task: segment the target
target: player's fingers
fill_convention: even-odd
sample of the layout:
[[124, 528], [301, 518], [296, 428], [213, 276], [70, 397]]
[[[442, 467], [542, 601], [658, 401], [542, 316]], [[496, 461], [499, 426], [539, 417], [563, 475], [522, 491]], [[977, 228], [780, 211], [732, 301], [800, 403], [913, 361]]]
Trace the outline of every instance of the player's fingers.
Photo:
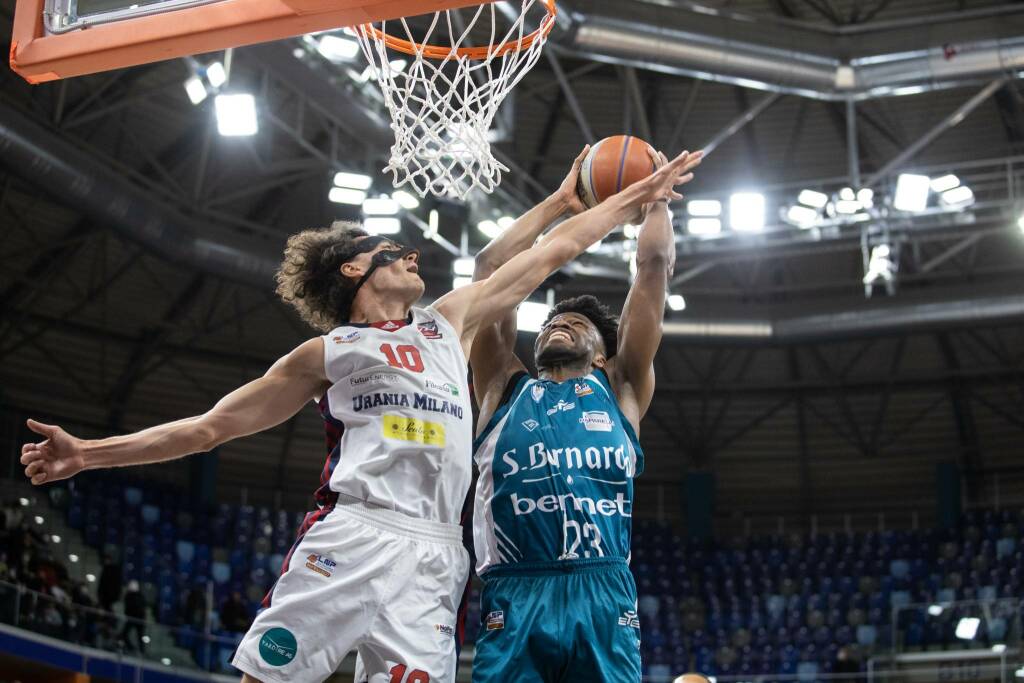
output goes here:
[[36, 460], [29, 463], [25, 468], [25, 474], [30, 478], [40, 473], [45, 471], [45, 463], [41, 460]]
[[590, 150], [590, 145], [586, 144], [581, 152], [574, 161], [574, 167], [578, 167], [581, 166], [586, 157]]
[[694, 173], [688, 173], [678, 177], [675, 183], [677, 185], [685, 184], [691, 181], [694, 177]]
[[46, 482], [47, 478], [48, 478], [47, 474], [44, 472], [31, 477], [31, 483], [34, 485], [39, 485]]
[[29, 453], [34, 452], [39, 450], [41, 444], [33, 443], [27, 443], [22, 446], [21, 452], [23, 456]]
[[32, 462], [44, 460], [46, 459], [41, 451], [30, 451], [30, 452], [22, 454], [20, 458], [20, 463], [23, 465], [27, 465]]
[[38, 422], [32, 419], [28, 419], [26, 423], [29, 429], [38, 434], [50, 437], [57, 432], [58, 427]]

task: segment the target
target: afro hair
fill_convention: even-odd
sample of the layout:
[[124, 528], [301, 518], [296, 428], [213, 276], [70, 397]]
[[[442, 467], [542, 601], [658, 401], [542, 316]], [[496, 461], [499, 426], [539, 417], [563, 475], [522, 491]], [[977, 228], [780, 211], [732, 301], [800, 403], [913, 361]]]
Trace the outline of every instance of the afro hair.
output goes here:
[[606, 305], [602, 304], [597, 298], [591, 295], [583, 295], [561, 301], [552, 309], [544, 323], [546, 327], [554, 317], [568, 313], [574, 313], [584, 316], [594, 324], [602, 338], [606, 352], [606, 358], [610, 359], [616, 355], [619, 323], [618, 317], [613, 314]]

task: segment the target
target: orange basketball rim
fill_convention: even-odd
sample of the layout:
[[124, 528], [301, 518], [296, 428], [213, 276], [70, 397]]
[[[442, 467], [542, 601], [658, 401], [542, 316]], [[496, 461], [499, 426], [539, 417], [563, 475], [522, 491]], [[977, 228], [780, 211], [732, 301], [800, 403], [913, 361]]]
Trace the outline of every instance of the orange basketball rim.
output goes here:
[[[200, 5], [121, 20], [59, 34], [47, 34], [43, 19], [46, 0], [17, 0], [10, 55], [11, 68], [31, 83], [37, 83], [296, 36], [308, 33], [487, 3], [495, 0], [220, 0]], [[552, 12], [554, 0], [543, 0]], [[487, 48], [478, 48], [486, 56]]]

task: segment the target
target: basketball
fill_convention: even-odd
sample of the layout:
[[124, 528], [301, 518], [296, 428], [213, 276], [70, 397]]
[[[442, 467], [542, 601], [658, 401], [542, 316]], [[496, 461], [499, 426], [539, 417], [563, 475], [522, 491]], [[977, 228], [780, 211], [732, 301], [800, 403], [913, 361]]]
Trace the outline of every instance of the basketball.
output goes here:
[[655, 171], [655, 165], [649, 153], [652, 148], [648, 143], [638, 137], [627, 135], [619, 135], [602, 139], [592, 147], [582, 164], [577, 185], [577, 193], [586, 207], [591, 208], [636, 182], [645, 178]]

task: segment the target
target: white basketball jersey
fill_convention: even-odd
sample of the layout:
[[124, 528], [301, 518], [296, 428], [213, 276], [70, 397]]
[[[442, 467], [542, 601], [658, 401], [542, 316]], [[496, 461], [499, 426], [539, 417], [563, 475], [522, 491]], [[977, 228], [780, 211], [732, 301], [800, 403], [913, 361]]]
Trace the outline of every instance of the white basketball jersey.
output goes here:
[[341, 326], [324, 336], [326, 375], [332, 385], [319, 404], [327, 433], [328, 456], [316, 500], [322, 505], [331, 505], [339, 494], [418, 518], [458, 525], [471, 481], [472, 419], [466, 360], [457, 334], [447, 320], [432, 308], [412, 310], [411, 320]]

